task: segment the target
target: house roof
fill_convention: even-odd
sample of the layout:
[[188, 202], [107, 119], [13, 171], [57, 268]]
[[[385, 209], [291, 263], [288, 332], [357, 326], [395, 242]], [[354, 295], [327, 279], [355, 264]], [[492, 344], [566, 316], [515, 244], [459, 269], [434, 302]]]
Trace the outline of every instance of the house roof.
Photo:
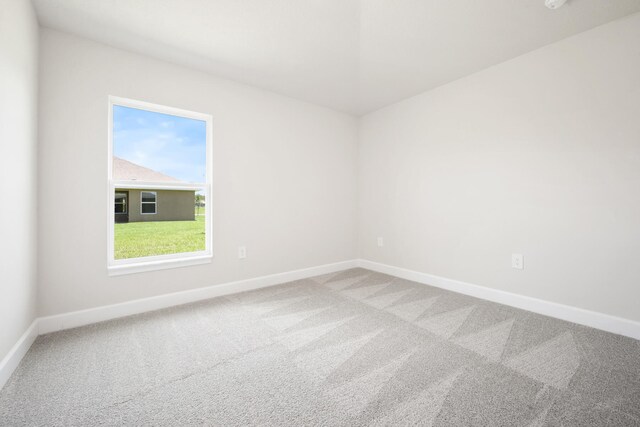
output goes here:
[[159, 182], [183, 182], [183, 181], [131, 162], [114, 156], [113, 159], [113, 179], [116, 180], [136, 181]]

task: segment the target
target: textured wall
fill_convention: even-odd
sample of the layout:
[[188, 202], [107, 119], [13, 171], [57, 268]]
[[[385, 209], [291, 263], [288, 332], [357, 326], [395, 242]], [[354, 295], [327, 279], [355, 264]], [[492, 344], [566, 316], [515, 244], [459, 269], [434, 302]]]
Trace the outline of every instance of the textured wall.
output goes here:
[[0, 192], [4, 201], [0, 216], [0, 361], [27, 329], [35, 317], [36, 299], [36, 181], [37, 91], [38, 26], [29, 0], [0, 0]]
[[153, 191], [157, 194], [156, 205], [156, 214], [141, 214], [141, 192], [146, 190], [129, 189], [121, 191], [128, 191], [129, 195], [129, 203], [128, 208], [129, 222], [160, 221], [195, 220], [195, 191], [166, 190], [159, 190]]
[[[361, 121], [359, 153], [359, 238], [362, 258], [640, 321], [640, 286], [640, 96], [640, 14], [635, 14], [554, 44], [365, 116]], [[524, 270], [511, 269], [511, 253], [524, 253]], [[376, 237], [384, 236], [385, 247], [377, 247]]]
[[[41, 31], [40, 182], [40, 217], [41, 243], [39, 308], [42, 316], [126, 301], [134, 299], [352, 259], [356, 256], [356, 165], [357, 121], [351, 116], [214, 77], [206, 74], [47, 29]], [[213, 209], [213, 243], [214, 259], [211, 264], [116, 277], [107, 276], [107, 208], [107, 144], [107, 112], [109, 94], [210, 114], [213, 118], [213, 196], [207, 207]], [[62, 188], [71, 194], [83, 194], [83, 202], [77, 208], [77, 219], [70, 224], [67, 213], [60, 211], [57, 190]], [[248, 256], [243, 261], [237, 258], [238, 245], [246, 245]], [[69, 159], [73, 159], [73, 167], [68, 166]]]

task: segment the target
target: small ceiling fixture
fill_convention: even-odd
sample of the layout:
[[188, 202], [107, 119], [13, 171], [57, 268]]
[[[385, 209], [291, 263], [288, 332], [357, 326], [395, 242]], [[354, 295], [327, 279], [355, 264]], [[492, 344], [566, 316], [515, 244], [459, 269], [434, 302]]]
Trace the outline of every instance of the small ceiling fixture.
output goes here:
[[553, 10], [554, 9], [560, 8], [561, 6], [565, 4], [566, 0], [545, 0], [545, 6], [548, 8]]

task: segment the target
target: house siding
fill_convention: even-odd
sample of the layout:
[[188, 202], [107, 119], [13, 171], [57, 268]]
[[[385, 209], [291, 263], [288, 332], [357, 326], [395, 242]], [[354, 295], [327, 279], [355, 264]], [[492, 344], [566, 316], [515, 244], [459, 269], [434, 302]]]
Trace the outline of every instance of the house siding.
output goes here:
[[[129, 222], [169, 221], [195, 220], [195, 192], [183, 190], [144, 190], [132, 189], [124, 190], [116, 189], [116, 191], [129, 191], [129, 204], [128, 208], [129, 218]], [[157, 199], [156, 214], [141, 214], [141, 191], [154, 191], [157, 195]]]

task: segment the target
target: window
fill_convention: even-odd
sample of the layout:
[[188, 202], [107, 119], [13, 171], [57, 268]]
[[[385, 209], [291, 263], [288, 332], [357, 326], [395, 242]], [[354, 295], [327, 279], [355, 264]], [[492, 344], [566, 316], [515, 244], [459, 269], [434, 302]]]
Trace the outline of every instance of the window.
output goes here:
[[115, 193], [115, 202], [114, 200], [115, 207], [115, 211], [114, 209], [115, 214], [126, 214], [127, 212], [127, 198], [126, 193]]
[[[212, 119], [210, 115], [121, 98], [109, 97], [108, 176], [109, 185], [108, 238], [108, 270], [110, 275], [123, 274], [211, 262], [212, 250], [210, 195], [211, 189], [211, 133]], [[137, 207], [129, 210], [129, 205]]]
[[156, 208], [157, 192], [147, 192], [143, 191], [141, 194], [141, 214], [156, 214]]

